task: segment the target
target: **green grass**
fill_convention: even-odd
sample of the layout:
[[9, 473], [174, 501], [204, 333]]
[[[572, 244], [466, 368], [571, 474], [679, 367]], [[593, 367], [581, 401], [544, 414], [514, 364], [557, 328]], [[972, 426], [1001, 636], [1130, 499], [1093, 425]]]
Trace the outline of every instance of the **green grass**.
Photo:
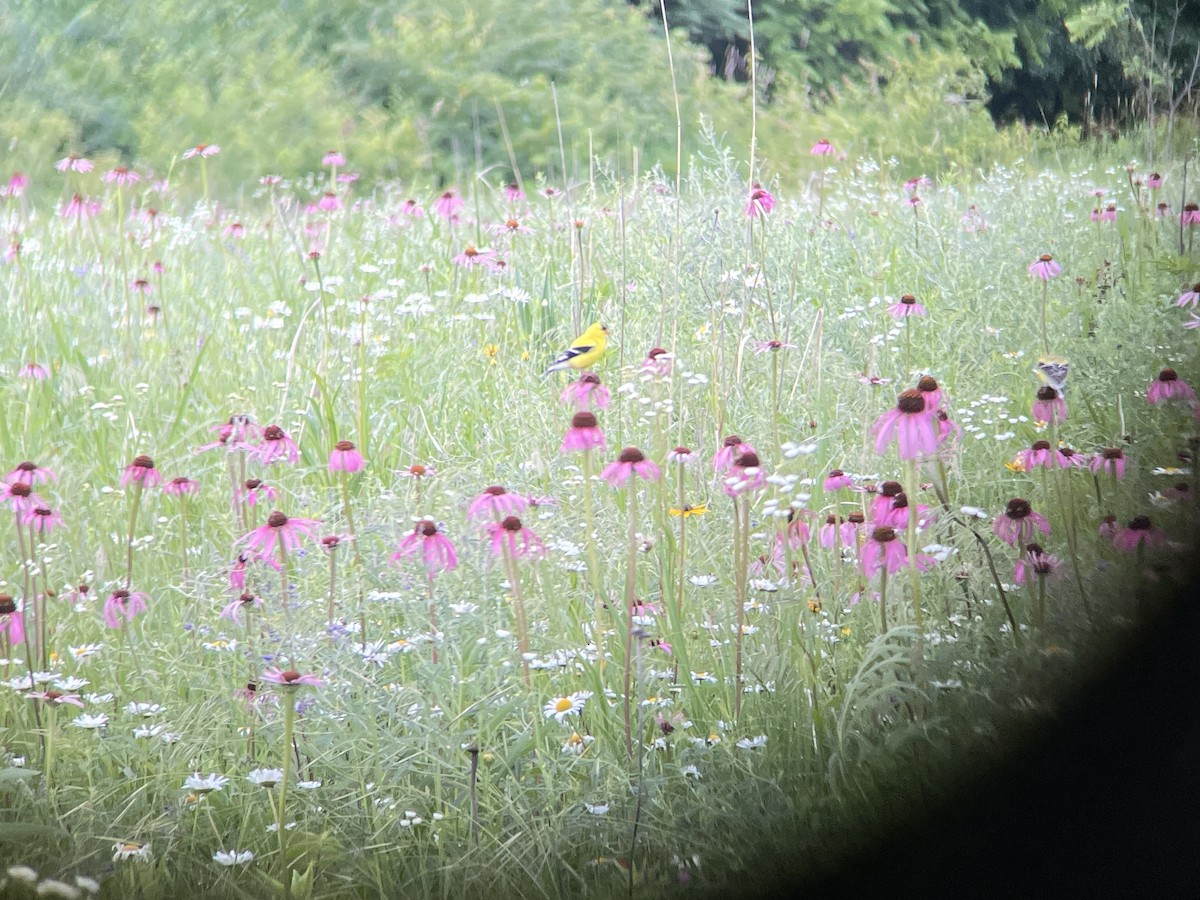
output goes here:
[[[74, 728], [75, 708], [48, 709], [5, 687], [0, 703], [9, 768], [0, 769], [0, 837], [7, 857], [52, 878], [101, 878], [105, 897], [282, 895], [274, 790], [247, 783], [249, 770], [283, 764], [283, 717], [274, 701], [251, 708], [235, 694], [270, 661], [324, 677], [323, 687], [303, 689], [287, 808], [287, 868], [311, 877], [292, 896], [616, 896], [629, 888], [642, 897], [670, 893], [686, 863], [694, 885], [729, 886], [752, 854], [783, 840], [800, 865], [815, 870], [867, 837], [863, 822], [888, 821], [962, 780], [962, 748], [989, 759], [1048, 708], [1148, 604], [1144, 565], [1169, 582], [1175, 560], [1168, 548], [1131, 563], [1095, 534], [1101, 515], [1148, 515], [1175, 539], [1187, 538], [1194, 508], [1146, 501], [1191, 475], [1154, 475], [1194, 443], [1189, 408], [1147, 405], [1143, 392], [1164, 365], [1194, 381], [1196, 357], [1173, 300], [1197, 272], [1170, 223], [1137, 213], [1121, 161], [1026, 164], [922, 188], [915, 217], [902, 182], [918, 173], [847, 160], [827, 178], [824, 224], [796, 179], [769, 185], [780, 202], [764, 221], [744, 217], [746, 188], [729, 153], [716, 147], [690, 165], [680, 192], [652, 173], [628, 182], [598, 174], [550, 201], [533, 193], [513, 211], [483, 179], [464, 187], [463, 222], [399, 216], [412, 187], [356, 183], [341, 211], [303, 213], [322, 177], [189, 206], [178, 197], [199, 192], [199, 160], [181, 162], [166, 196], [126, 188], [120, 225], [115, 191], [93, 175], [70, 177], [104, 202], [100, 217], [78, 226], [57, 216], [52, 178], [3, 208], [5, 229], [21, 242], [20, 262], [4, 266], [3, 460], [50, 465], [61, 478], [37, 489], [66, 521], [23, 561], [13, 526], [4, 531], [3, 590], [25, 601], [49, 588], [53, 672], [85, 678], [86, 713], [108, 713], [104, 732]], [[873, 452], [870, 424], [926, 371], [941, 381], [963, 440], [946, 460], [949, 508], [917, 540], [953, 552], [919, 579], [924, 631], [916, 629], [908, 573], [890, 577], [888, 633], [852, 560], [839, 568], [814, 533], [836, 502], [844, 514], [867, 495], [821, 491], [829, 469], [906, 482], [911, 500], [939, 507], [934, 490], [914, 488], [905, 462]], [[595, 560], [614, 635], [603, 668], [586, 651], [593, 614], [581, 460], [557, 452], [572, 411], [558, 400], [567, 377], [539, 375], [584, 324], [608, 323], [612, 345], [597, 370], [614, 397], [598, 416], [609, 443], [596, 468], [632, 444], [663, 467], [664, 481], [639, 486], [636, 596], [672, 608], [680, 579], [679, 528], [687, 528], [682, 622], [663, 614], [649, 630], [674, 644], [673, 658], [646, 645], [634, 684], [635, 761], [625, 758], [622, 688], [628, 491], [594, 484]], [[311, 541], [289, 557], [289, 610], [282, 609], [279, 575], [259, 564], [249, 577], [266, 604], [239, 627], [217, 615], [234, 596], [227, 577], [245, 529], [232, 514], [229, 471], [267, 480], [280, 497], [249, 512], [258, 526], [271, 508], [324, 522], [317, 534], [347, 534], [340, 487], [325, 465], [335, 441], [354, 440], [369, 462], [348, 484], [362, 565], [346, 545], [336, 551], [336, 628], [326, 632], [330, 556]], [[750, 560], [768, 552], [789, 506], [815, 514], [809, 552], [814, 580], [750, 584], [744, 704], [734, 720], [736, 573], [732, 506], [709, 460], [731, 432], [754, 444], [773, 482], [753, 497]], [[1070, 359], [1069, 416], [1058, 436], [1082, 452], [1123, 445], [1132, 468], [1120, 484], [1075, 470], [1055, 483], [1004, 466], [1041, 435], [1031, 419], [1041, 291], [1025, 269], [1043, 251], [1065, 266], [1048, 290], [1050, 350]], [[533, 654], [564, 661], [522, 679], [511, 586], [466, 513], [468, 501], [490, 484], [557, 501], [521, 514], [549, 549], [544, 561], [517, 561]], [[1046, 549], [1064, 560], [1066, 575], [1050, 584], [1046, 627], [1034, 628], [1031, 592], [1006, 591], [1023, 636], [1014, 640], [988, 562], [1008, 585], [1015, 553], [959, 508], [977, 506], [993, 516], [1018, 495], [1051, 520]], [[103, 626], [104, 599], [125, 581], [131, 494], [118, 481], [135, 455], [150, 454], [165, 478], [186, 474], [203, 485], [188, 505], [188, 571], [184, 576], [179, 501], [148, 489], [135, 518], [132, 587], [150, 595], [150, 610], [123, 631]], [[389, 563], [398, 541], [427, 513], [441, 522], [458, 549], [459, 568], [436, 578], [440, 660], [430, 661], [425, 577], [416, 562]], [[300, 462], [264, 468], [218, 449], [196, 454], [214, 426], [240, 413], [283, 428], [300, 444]], [[671, 517], [681, 489], [665, 452], [684, 444], [700, 455], [681, 488], [685, 503], [709, 505], [705, 516]], [[501, 276], [450, 264], [467, 243], [494, 248], [509, 263]], [[590, 690], [582, 715], [560, 724], [541, 713], [550, 698]], [[916, 294], [930, 315], [898, 327], [885, 310], [903, 293]], [[675, 354], [671, 376], [646, 379], [638, 368], [653, 345]], [[228, 775], [225, 789], [197, 798], [180, 788], [192, 772]], [[1123, 208], [1115, 227], [1089, 222], [1098, 187]], [[151, 842], [151, 861], [113, 861], [114, 842]], [[478, 747], [478, 842], [471, 831], [471, 746]], [[534, 230], [508, 239], [482, 230], [513, 215]], [[247, 867], [221, 868], [212, 854], [237, 848], [256, 853]], [[991, 227], [968, 234], [959, 220], [976, 203]], [[162, 724], [179, 740], [134, 736], [135, 727]], [[1067, 539], [1073, 505], [1080, 578], [1075, 579]], [[131, 701], [162, 704], [146, 722], [125, 711]], [[44, 383], [18, 377], [27, 361], [51, 369]], [[562, 752], [573, 730], [591, 739], [580, 756]], [[5, 667], [10, 680], [26, 673], [22, 646]], [[663, 735], [655, 712], [692, 723]], [[756, 354], [754, 344], [773, 338], [795, 346]], [[425, 480], [402, 477], [414, 463], [437, 470]], [[125, 287], [139, 277], [155, 285], [148, 297]], [[103, 649], [79, 660], [69, 650], [88, 642]], [[1159, 164], [1174, 194], [1180, 166]], [[159, 208], [154, 226], [135, 211]]]

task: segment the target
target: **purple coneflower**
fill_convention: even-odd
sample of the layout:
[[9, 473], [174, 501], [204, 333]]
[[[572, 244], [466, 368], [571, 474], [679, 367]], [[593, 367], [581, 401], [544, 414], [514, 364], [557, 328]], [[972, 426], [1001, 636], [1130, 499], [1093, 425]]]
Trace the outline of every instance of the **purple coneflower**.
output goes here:
[[488, 523], [485, 527], [491, 538], [491, 549], [494, 555], [503, 556], [505, 546], [510, 558], [519, 558], [528, 555], [542, 555], [545, 551], [544, 545], [531, 529], [524, 526], [518, 517], [511, 515], [498, 522]]
[[810, 154], [819, 156], [834, 155], [836, 151], [832, 144], [827, 139], [823, 138], [815, 143], [810, 149]]
[[1149, 403], [1157, 404], [1176, 399], [1195, 400], [1195, 392], [1187, 383], [1180, 379], [1175, 370], [1171, 368], [1164, 368], [1160, 372], [1155, 381], [1151, 383], [1147, 390], [1146, 398]]
[[46, 481], [57, 480], [58, 476], [53, 470], [39, 465], [31, 461], [23, 461], [7, 474], [6, 480], [10, 482], [20, 482], [30, 485]]
[[107, 183], [114, 183], [120, 186], [125, 186], [134, 184], [140, 180], [140, 176], [135, 172], [125, 167], [117, 167], [105, 173], [101, 180]]
[[925, 408], [932, 412], [940, 409], [944, 399], [944, 394], [937, 380], [929, 375], [923, 375], [918, 381], [916, 388], [920, 393], [925, 402]]
[[571, 424], [564, 437], [560, 450], [563, 453], [591, 450], [603, 450], [605, 446], [605, 437], [594, 414], [586, 411], [580, 411], [573, 415]]
[[123, 489], [130, 484], [139, 484], [144, 487], [151, 486], [159, 486], [161, 482], [161, 473], [156, 469], [153, 459], [147, 455], [139, 455], [126, 467], [120, 480], [120, 484]]
[[30, 509], [21, 514], [21, 522], [34, 532], [44, 535], [49, 533], [55, 528], [63, 523], [63, 519], [60, 513], [44, 505], [33, 505]]
[[1018, 584], [1025, 584], [1031, 574], [1038, 577], [1055, 577], [1061, 573], [1061, 559], [1048, 553], [1038, 543], [1031, 543], [1026, 546], [1024, 554], [1017, 559], [1014, 568], [1014, 582]]
[[262, 430], [262, 441], [253, 451], [253, 457], [263, 465], [269, 465], [279, 460], [283, 460], [291, 464], [297, 463], [299, 456], [298, 446], [278, 425], [270, 425]]
[[302, 686], [309, 686], [318, 687], [324, 684], [323, 680], [312, 674], [302, 674], [294, 670], [281, 670], [277, 667], [272, 667], [263, 671], [261, 677], [262, 681], [288, 688], [298, 688]]
[[55, 705], [69, 704], [81, 708], [85, 708], [85, 703], [78, 694], [67, 694], [57, 690], [50, 690], [48, 691], [34, 691], [24, 694], [25, 698], [33, 700], [38, 700]]
[[8, 504], [13, 511], [19, 515], [24, 515], [36, 506], [43, 505], [42, 499], [34, 492], [29, 484], [21, 481], [0, 483], [0, 502]]
[[70, 154], [57, 162], [55, 167], [59, 172], [71, 171], [82, 173], [87, 173], [93, 170], [93, 164], [91, 160], [85, 158], [74, 154]]
[[1148, 516], [1140, 515], [1130, 520], [1126, 526], [1116, 525], [1113, 530], [1112, 537], [1114, 548], [1121, 552], [1133, 552], [1140, 546], [1151, 549], [1161, 546], [1166, 542], [1166, 535], [1154, 526]]
[[257, 505], [260, 499], [274, 501], [277, 495], [276, 490], [260, 479], [253, 478], [246, 480], [238, 490], [238, 500], [252, 507]]
[[1006, 505], [1005, 511], [996, 518], [993, 524], [993, 532], [1011, 546], [1028, 544], [1034, 535], [1035, 528], [1045, 534], [1051, 533], [1049, 523], [1041, 514], [1034, 512], [1028, 501], [1020, 498], [1012, 498]]
[[759, 184], [754, 182], [744, 211], [746, 216], [750, 218], [763, 217], [773, 209], [775, 202], [773, 195]]
[[1122, 448], [1104, 448], [1091, 459], [1090, 469], [1095, 474], [1112, 474], [1116, 480], [1122, 480], [1125, 474], [1126, 460]]
[[48, 368], [36, 362], [29, 362], [22, 367], [18, 373], [18, 377], [24, 380], [31, 381], [44, 381], [48, 379], [51, 374]]
[[655, 347], [649, 350], [638, 371], [651, 377], [664, 378], [672, 373], [674, 356], [664, 348]]
[[168, 481], [163, 487], [163, 492], [171, 496], [180, 497], [189, 496], [197, 493], [200, 487], [199, 483], [185, 476], [177, 476]]
[[891, 508], [896, 497], [903, 493], [903, 486], [899, 481], [888, 480], [879, 484], [875, 490], [868, 512], [870, 518], [874, 523]]
[[589, 411], [593, 409], [607, 409], [610, 403], [611, 397], [609, 389], [602, 384], [600, 378], [589, 372], [581, 375], [579, 379], [568, 383], [559, 396], [563, 403], [574, 405], [579, 411]]
[[503, 189], [504, 196], [507, 202], [512, 203], [518, 202], [525, 199], [525, 193], [516, 182], [509, 182]]
[[1047, 253], [1039, 256], [1037, 260], [1028, 267], [1028, 272], [1032, 277], [1047, 281], [1061, 274], [1061, 266], [1054, 260], [1053, 256]]
[[356, 473], [364, 468], [366, 464], [362, 455], [356, 448], [355, 444], [349, 441], [339, 441], [335, 445], [329, 460], [329, 471], [334, 472]]
[[[884, 569], [890, 575], [908, 566], [908, 553], [904, 542], [899, 539], [895, 528], [888, 526], [878, 526], [873, 528], [862, 550], [860, 560], [865, 576], [870, 578]], [[935, 561], [930, 557], [918, 555], [916, 561], [916, 568], [925, 572]]]
[[403, 538], [390, 558], [391, 562], [399, 562], [415, 554], [419, 551], [429, 577], [455, 569], [458, 562], [456, 552], [453, 544], [432, 519], [426, 518], [418, 522], [411, 533]]
[[1187, 202], [1184, 206], [1181, 216], [1181, 224], [1184, 226], [1191, 226], [1200, 225], [1200, 205], [1194, 202]]
[[1194, 309], [1200, 302], [1200, 283], [1192, 285], [1190, 289], [1183, 292], [1177, 300], [1175, 305], [1178, 307], [1190, 306]]
[[753, 451], [748, 451], [738, 455], [728, 470], [725, 474], [723, 490], [727, 495], [734, 498], [751, 491], [761, 490], [766, 484], [766, 474], [761, 465], [757, 453]]
[[482, 249], [477, 249], [472, 245], [468, 245], [462, 252], [452, 258], [452, 262], [460, 266], [471, 268], [478, 265], [486, 266], [494, 255], [494, 251], [486, 248]]
[[829, 492], [851, 487], [853, 483], [851, 477], [843, 471], [839, 469], [833, 469], [828, 474], [822, 484], [822, 491]]
[[1060, 424], [1068, 418], [1068, 409], [1064, 399], [1057, 389], [1045, 384], [1037, 391], [1032, 408], [1032, 415], [1035, 420], [1047, 423]]
[[918, 302], [914, 295], [906, 293], [902, 295], [899, 301], [888, 308], [888, 311], [894, 318], [899, 319], [911, 316], [923, 317], [927, 315], [927, 310], [922, 304]]
[[23, 613], [12, 596], [7, 594], [0, 594], [0, 635], [6, 635], [9, 647], [24, 643], [25, 637], [24, 618]]
[[113, 591], [106, 601], [103, 607], [103, 618], [106, 625], [111, 628], [118, 628], [127, 623], [132, 622], [137, 615], [147, 610], [148, 595], [141, 592], [131, 592], [122, 588]]
[[219, 617], [226, 618], [239, 625], [241, 624], [240, 614], [243, 609], [249, 609], [253, 607], [260, 607], [264, 604], [262, 598], [253, 593], [244, 591], [227, 605], [219, 612]]
[[1160, 189], [1163, 183], [1163, 176], [1156, 172], [1149, 174], [1146, 180], [1146, 186], [1150, 189]]
[[1057, 465], [1061, 468], [1087, 468], [1090, 464], [1090, 460], [1087, 454], [1082, 454], [1070, 447], [1063, 446], [1057, 449]]
[[282, 545], [284, 551], [290, 553], [300, 546], [301, 535], [318, 540], [312, 530], [321, 523], [314, 519], [290, 517], [277, 510], [270, 513], [266, 523], [243, 536], [242, 541], [246, 543], [248, 549], [256, 551], [265, 558], [272, 557], [278, 545]]
[[757, 342], [753, 345], [753, 351], [756, 355], [768, 352], [776, 352], [782, 349], [795, 349], [797, 345], [783, 342], [777, 339]]
[[206, 158], [219, 154], [221, 149], [219, 145], [213, 144], [199, 144], [183, 152], [182, 159], [188, 159], [197, 157]]
[[445, 219], [450, 220], [454, 218], [464, 205], [464, 201], [458, 194], [457, 190], [452, 188], [442, 193], [435, 203], [434, 208], [435, 213]]
[[524, 496], [510, 492], [502, 486], [494, 485], [487, 488], [472, 500], [467, 511], [468, 518], [472, 520], [484, 519], [493, 521], [505, 516], [512, 516], [524, 510], [529, 503]]
[[678, 446], [669, 451], [666, 456], [667, 461], [681, 467], [688, 467], [695, 463], [698, 457], [690, 448], [682, 446]]
[[734, 458], [746, 452], [756, 453], [755, 448], [742, 440], [740, 436], [734, 434], [724, 438], [721, 449], [713, 456], [713, 471], [726, 471], [733, 463]]
[[330, 150], [322, 157], [322, 165], [326, 166], [341, 167], [346, 164], [346, 160], [342, 153], [336, 150]]
[[1018, 455], [1022, 468], [1027, 471], [1037, 468], [1054, 468], [1057, 464], [1049, 442], [1045, 440], [1038, 440], [1028, 449], [1021, 451]]
[[937, 430], [931, 410], [926, 409], [925, 400], [920, 391], [911, 388], [898, 395], [897, 405], [877, 419], [872, 428], [875, 438], [875, 451], [879, 454], [885, 453], [889, 444], [895, 439], [900, 459], [912, 459], [932, 455], [937, 447]]
[[648, 481], [656, 481], [660, 476], [660, 470], [654, 463], [647, 459], [641, 451], [633, 446], [623, 449], [616, 460], [604, 467], [599, 476], [615, 487], [621, 487], [634, 475]]

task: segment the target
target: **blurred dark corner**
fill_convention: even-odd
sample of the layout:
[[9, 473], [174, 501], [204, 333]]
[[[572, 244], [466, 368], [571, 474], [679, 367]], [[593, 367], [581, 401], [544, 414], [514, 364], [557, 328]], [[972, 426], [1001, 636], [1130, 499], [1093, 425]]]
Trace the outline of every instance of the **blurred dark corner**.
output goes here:
[[880, 841], [818, 878], [800, 878], [781, 869], [778, 854], [749, 865], [743, 896], [831, 898], [907, 898], [1034, 897], [1149, 898], [1200, 897], [1200, 598], [1197, 594], [1198, 553], [1191, 554], [1190, 578], [1151, 599], [1159, 605], [1107, 664], [1090, 675], [1046, 727], [1037, 729], [1003, 764]]

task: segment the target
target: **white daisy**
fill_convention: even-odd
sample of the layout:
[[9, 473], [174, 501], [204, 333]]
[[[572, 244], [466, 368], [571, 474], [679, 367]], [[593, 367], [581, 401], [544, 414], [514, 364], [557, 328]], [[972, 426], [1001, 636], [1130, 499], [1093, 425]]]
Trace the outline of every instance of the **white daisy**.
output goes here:
[[113, 845], [113, 862], [126, 861], [149, 862], [152, 858], [151, 843], [142, 844], [135, 842], [118, 842]]
[[247, 780], [257, 785], [267, 788], [273, 787], [280, 783], [283, 779], [283, 770], [274, 768], [257, 768], [248, 773]]
[[767, 735], [759, 735], [752, 738], [744, 738], [737, 741], [736, 746], [741, 749], [757, 749], [765, 746], [767, 742]]
[[566, 716], [579, 713], [583, 708], [585, 703], [593, 694], [589, 691], [579, 691], [566, 696], [558, 697], [548, 701], [543, 710], [545, 718], [555, 718], [559, 723], [563, 722]]
[[83, 729], [92, 730], [99, 730], [105, 728], [108, 723], [108, 719], [107, 715], [102, 713], [97, 715], [83, 714], [79, 715], [73, 720], [72, 725]]
[[590, 804], [585, 802], [583, 805], [588, 812], [594, 815], [600, 816], [604, 815], [609, 811], [609, 804]]
[[213, 855], [213, 860], [222, 866], [231, 867], [237, 865], [245, 865], [252, 861], [254, 857], [253, 851], [247, 850], [234, 850], [230, 851], [219, 851]]
[[229, 782], [230, 778], [214, 773], [202, 778], [198, 772], [187, 778], [181, 788], [201, 795], [220, 790]]

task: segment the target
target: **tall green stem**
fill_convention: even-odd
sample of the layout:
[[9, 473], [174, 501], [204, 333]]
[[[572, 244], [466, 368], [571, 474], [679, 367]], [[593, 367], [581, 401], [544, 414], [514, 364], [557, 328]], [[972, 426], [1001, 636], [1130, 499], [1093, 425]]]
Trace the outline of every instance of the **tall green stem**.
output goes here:
[[631, 476], [629, 484], [628, 504], [629, 508], [628, 550], [624, 610], [625, 629], [624, 656], [624, 683], [623, 704], [625, 739], [627, 759], [632, 761], [633, 757], [630, 710], [631, 674], [633, 627], [633, 611], [635, 600], [637, 551], [638, 543], [636, 534], [637, 520], [637, 479]]

